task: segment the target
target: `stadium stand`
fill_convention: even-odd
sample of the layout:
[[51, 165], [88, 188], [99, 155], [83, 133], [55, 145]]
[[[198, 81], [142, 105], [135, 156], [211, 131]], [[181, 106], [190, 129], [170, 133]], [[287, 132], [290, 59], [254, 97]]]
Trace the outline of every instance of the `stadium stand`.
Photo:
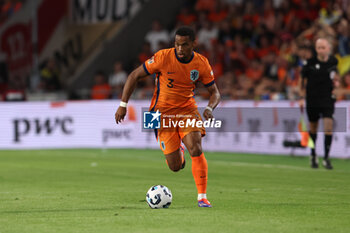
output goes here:
[[[77, 21], [69, 24], [64, 37], [57, 36], [63, 23], [57, 24], [55, 33], [51, 33], [51, 42], [46, 44], [49, 49], [44, 49], [39, 59], [42, 75], [46, 65], [54, 56], [58, 69], [57, 74], [59, 81], [50, 91], [49, 96], [54, 95], [55, 91], [62, 89], [56, 98], [82, 99], [91, 98], [91, 89], [94, 84], [94, 75], [98, 70], [108, 74], [113, 73], [115, 61], [123, 61], [123, 70], [127, 73], [150, 57], [159, 49], [171, 47], [173, 43], [174, 32], [180, 25], [188, 25], [196, 29], [198, 45], [196, 50], [208, 58], [213, 68], [218, 86], [224, 99], [285, 100], [298, 100], [298, 90], [297, 85], [303, 60], [313, 55], [312, 43], [318, 37], [326, 37], [332, 41], [334, 51], [339, 61], [339, 70], [341, 77], [341, 87], [335, 91], [338, 99], [350, 99], [350, 27], [350, 2], [337, 0], [330, 1], [320, 0], [266, 0], [262, 1], [222, 0], [193, 0], [175, 2], [168, 6], [161, 1], [148, 1], [135, 17], [127, 22], [128, 27], [114, 23], [95, 24]], [[151, 79], [141, 81], [133, 98], [145, 99], [151, 97], [154, 84]], [[6, 69], [6, 63], [1, 62], [0, 90], [3, 96], [10, 81]], [[30, 99], [40, 99], [42, 95], [44, 79], [42, 78], [32, 93]], [[3, 11], [11, 2], [13, 11], [18, 10], [24, 1], [1, 1]], [[112, 93], [109, 98], [119, 98], [122, 81], [117, 85], [112, 85]], [[208, 98], [205, 89], [199, 85], [195, 96], [200, 99]], [[164, 10], [155, 18], [152, 13], [156, 4], [164, 4]], [[61, 44], [61, 52], [51, 44]], [[60, 15], [68, 14], [66, 8], [62, 8], [66, 13]], [[43, 5], [48, 1], [42, 0]]]
[[[312, 42], [318, 37], [327, 37], [334, 44], [334, 51], [340, 61], [339, 69], [342, 76], [341, 88], [337, 89], [338, 99], [350, 99], [348, 88], [349, 66], [350, 53], [349, 28], [350, 4], [346, 1], [317, 1], [313, 0], [305, 1], [274, 1], [270, 0], [260, 1], [235, 1], [223, 0], [219, 1], [199, 0], [190, 5], [185, 5], [177, 16], [176, 26], [183, 25], [189, 25], [197, 30], [198, 51], [208, 57], [213, 67], [217, 82], [224, 99], [281, 100], [285, 99], [294, 100], [298, 98], [297, 85], [303, 60], [309, 58], [313, 53]], [[208, 97], [200, 89], [197, 94], [203, 98]], [[171, 40], [168, 46], [172, 46]]]
[[0, 26], [4, 24], [11, 16], [21, 9], [22, 6], [25, 1], [21, 0], [3, 0], [1, 1], [0, 2]]

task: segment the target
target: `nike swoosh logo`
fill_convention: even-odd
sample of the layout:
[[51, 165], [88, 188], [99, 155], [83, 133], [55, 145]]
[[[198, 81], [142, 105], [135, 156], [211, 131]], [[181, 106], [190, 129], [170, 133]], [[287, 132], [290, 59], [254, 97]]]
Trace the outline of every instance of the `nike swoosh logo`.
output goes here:
[[167, 74], [175, 74], [175, 72], [167, 72]]

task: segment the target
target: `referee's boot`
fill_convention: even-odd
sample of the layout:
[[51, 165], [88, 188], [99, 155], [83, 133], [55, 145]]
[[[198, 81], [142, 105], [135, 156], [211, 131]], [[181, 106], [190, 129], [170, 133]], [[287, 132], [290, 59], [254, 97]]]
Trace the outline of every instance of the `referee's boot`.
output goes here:
[[329, 159], [327, 158], [328, 159], [323, 159], [323, 162], [322, 163], [325, 168], [330, 170], [334, 168], [333, 167]]
[[312, 169], [313, 167], [315, 169], [319, 167], [318, 164], [318, 160], [317, 155], [311, 155], [310, 160], [310, 164]]

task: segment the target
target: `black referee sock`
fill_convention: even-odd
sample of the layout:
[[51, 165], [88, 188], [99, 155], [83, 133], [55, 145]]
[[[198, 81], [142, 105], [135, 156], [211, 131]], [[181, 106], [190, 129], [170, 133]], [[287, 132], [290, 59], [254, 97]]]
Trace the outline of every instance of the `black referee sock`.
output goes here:
[[329, 155], [329, 153], [332, 141], [332, 135], [325, 135], [324, 140], [324, 144], [325, 154], [324, 158], [327, 159], [328, 159]]
[[311, 149], [311, 154], [314, 158], [316, 155], [315, 149], [316, 147], [317, 134], [316, 133], [312, 133], [310, 132], [309, 134], [314, 143], [315, 147], [314, 145], [314, 148]]

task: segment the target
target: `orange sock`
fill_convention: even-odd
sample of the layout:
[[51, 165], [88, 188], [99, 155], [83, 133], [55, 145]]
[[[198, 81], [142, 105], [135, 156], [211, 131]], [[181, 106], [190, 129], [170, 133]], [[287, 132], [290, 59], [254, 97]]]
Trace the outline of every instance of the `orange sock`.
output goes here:
[[184, 153], [180, 151], [181, 155], [182, 163], [183, 164], [185, 160]]
[[191, 157], [192, 159], [192, 172], [197, 188], [199, 194], [204, 194], [206, 193], [207, 183], [207, 178], [208, 168], [207, 161], [204, 155], [204, 153], [203, 152], [200, 156], [196, 157]]

